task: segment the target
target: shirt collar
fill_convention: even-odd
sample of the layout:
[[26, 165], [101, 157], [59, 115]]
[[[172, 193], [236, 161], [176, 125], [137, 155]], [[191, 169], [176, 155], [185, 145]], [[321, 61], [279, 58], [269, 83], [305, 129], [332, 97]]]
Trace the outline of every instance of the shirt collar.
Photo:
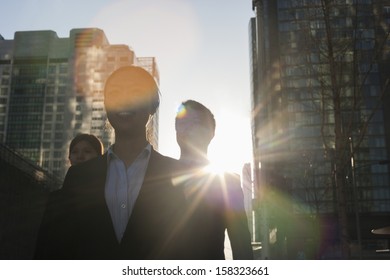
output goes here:
[[[139, 158], [143, 158], [149, 156], [151, 152], [152, 146], [151, 148], [151, 144], [148, 143], [140, 153], [137, 157], [137, 159]], [[107, 150], [107, 158], [108, 162], [112, 159], [119, 159], [119, 158], [115, 153], [113, 149], [113, 145], [111, 145]]]

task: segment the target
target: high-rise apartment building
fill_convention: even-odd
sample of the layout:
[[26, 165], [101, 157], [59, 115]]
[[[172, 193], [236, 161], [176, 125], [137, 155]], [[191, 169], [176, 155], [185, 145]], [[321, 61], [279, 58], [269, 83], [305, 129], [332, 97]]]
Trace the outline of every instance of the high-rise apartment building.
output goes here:
[[[136, 57], [134, 51], [126, 45], [111, 45], [102, 30], [93, 28], [85, 29], [72, 29], [68, 38], [59, 38], [54, 31], [21, 31], [15, 33], [14, 39], [8, 40], [0, 36], [0, 141], [28, 158], [45, 169], [63, 178], [68, 166], [68, 147], [72, 138], [79, 133], [91, 133], [100, 138], [106, 149], [113, 139], [113, 131], [109, 127], [104, 110], [103, 97], [104, 83], [109, 74], [119, 67], [133, 64], [143, 67], [153, 75], [158, 83], [159, 79], [159, 73], [155, 59], [151, 57]], [[157, 148], [158, 138], [158, 113], [150, 124], [148, 135], [153, 145]]]
[[258, 228], [257, 237], [263, 244], [264, 258], [331, 258], [346, 257], [344, 244], [348, 245], [348, 258], [388, 258], [389, 254], [379, 254], [390, 248], [389, 239], [384, 236], [376, 236], [371, 233], [372, 229], [390, 225], [390, 174], [389, 170], [390, 148], [390, 89], [389, 85], [390, 53], [390, 1], [372, 0], [344, 0], [334, 1], [312, 0], [253, 0], [253, 6], [256, 16], [250, 20], [251, 88], [252, 92], [254, 165], [257, 175], [256, 195]]

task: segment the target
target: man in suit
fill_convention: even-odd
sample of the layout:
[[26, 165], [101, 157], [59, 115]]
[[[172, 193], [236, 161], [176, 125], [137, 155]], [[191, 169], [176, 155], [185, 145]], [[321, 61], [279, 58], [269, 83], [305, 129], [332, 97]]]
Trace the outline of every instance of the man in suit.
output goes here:
[[146, 124], [159, 106], [159, 90], [153, 77], [144, 69], [134, 66], [127, 66], [114, 71], [107, 79], [104, 91], [104, 101], [107, 117], [115, 132], [115, 142], [104, 155], [75, 166], [70, 167], [64, 181], [62, 189], [51, 196], [38, 238], [36, 254], [36, 259], [176, 259], [181, 257], [183, 247], [177, 236], [181, 235], [178, 230], [178, 220], [184, 206], [184, 196], [180, 189], [173, 186], [172, 182], [177, 166], [177, 160], [163, 156], [154, 150], [146, 139]]
[[[188, 252], [187, 259], [225, 259], [224, 250], [225, 230], [227, 230], [233, 254], [233, 259], [253, 259], [253, 254], [250, 236], [239, 175], [231, 173], [216, 174], [207, 170], [208, 161], [207, 157], [208, 147], [214, 136], [216, 126], [214, 117], [210, 110], [202, 104], [193, 100], [187, 100], [181, 104], [175, 120], [176, 136], [181, 152], [180, 157], [182, 172], [177, 184], [181, 186], [186, 196], [187, 210], [183, 216], [186, 232], [186, 236], [190, 239], [187, 243], [191, 246]], [[228, 159], [228, 150], [226, 155]]]

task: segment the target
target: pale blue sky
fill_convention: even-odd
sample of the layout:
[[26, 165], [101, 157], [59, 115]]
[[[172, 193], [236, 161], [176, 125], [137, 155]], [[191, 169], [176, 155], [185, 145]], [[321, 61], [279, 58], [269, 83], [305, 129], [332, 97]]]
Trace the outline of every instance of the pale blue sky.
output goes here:
[[201, 102], [207, 106], [214, 112], [217, 123], [216, 136], [211, 145], [209, 153], [212, 160], [223, 159], [224, 167], [239, 171], [243, 163], [250, 160], [250, 119], [249, 49], [248, 26], [250, 18], [254, 16], [252, 9], [252, 0], [79, 0], [13, 0], [3, 2], [1, 6], [0, 33], [5, 39], [13, 39], [15, 31], [40, 30], [54, 30], [59, 37], [68, 37], [70, 29], [77, 28], [96, 27], [103, 30], [111, 44], [126, 44], [133, 48], [137, 56], [152, 56], [156, 57], [160, 72], [160, 85], [162, 93], [162, 100], [160, 110], [160, 150], [163, 154], [178, 158], [179, 152], [175, 139], [174, 120], [177, 107], [181, 101], [191, 98]]

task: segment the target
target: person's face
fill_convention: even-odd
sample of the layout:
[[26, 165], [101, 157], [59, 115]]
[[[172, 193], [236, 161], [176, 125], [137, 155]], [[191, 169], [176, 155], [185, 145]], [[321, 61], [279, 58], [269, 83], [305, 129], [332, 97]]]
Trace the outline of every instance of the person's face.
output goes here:
[[84, 140], [82, 140], [75, 145], [69, 155], [69, 158], [71, 165], [75, 165], [91, 159], [98, 156], [98, 154], [93, 148], [90, 143]]
[[135, 76], [131, 73], [124, 71], [115, 74], [108, 82], [106, 86], [105, 97], [105, 107], [110, 124], [112, 125], [116, 132], [124, 132], [132, 134], [145, 133], [145, 126], [151, 113], [151, 98], [153, 90], [156, 90], [155, 86], [151, 84], [149, 80], [142, 77]]
[[183, 112], [179, 112], [176, 119], [176, 136], [178, 144], [181, 148], [198, 149], [204, 151], [208, 146], [214, 135], [214, 133], [209, 126], [202, 118], [201, 114], [197, 111], [190, 108], [186, 108]]

